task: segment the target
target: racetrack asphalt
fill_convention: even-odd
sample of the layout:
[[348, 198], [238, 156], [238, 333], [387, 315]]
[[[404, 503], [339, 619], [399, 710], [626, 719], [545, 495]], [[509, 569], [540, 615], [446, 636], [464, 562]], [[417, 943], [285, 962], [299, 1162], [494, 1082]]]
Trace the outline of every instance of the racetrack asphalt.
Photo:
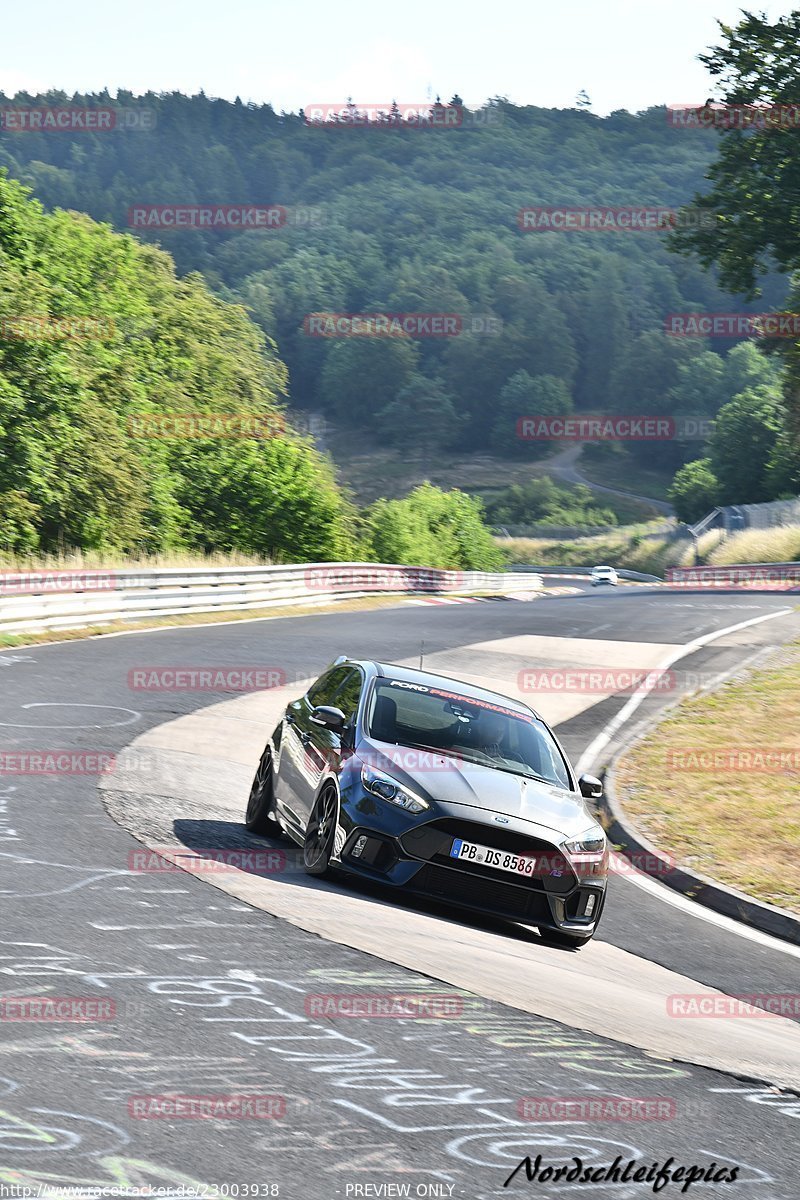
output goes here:
[[[208, 1185], [208, 1194], [271, 1195], [305, 1198], [401, 1194], [478, 1197], [514, 1194], [631, 1198], [652, 1193], [648, 1182], [575, 1185], [507, 1177], [526, 1153], [554, 1167], [576, 1156], [596, 1166], [614, 1159], [740, 1167], [737, 1183], [693, 1183], [689, 1194], [791, 1200], [798, 1194], [797, 1098], [754, 1069], [747, 1078], [675, 1060], [577, 1024], [493, 999], [488, 980], [455, 985], [434, 970], [414, 971], [384, 956], [299, 927], [185, 873], [150, 874], [128, 869], [138, 843], [103, 808], [96, 775], [8, 775], [0, 783], [0, 894], [2, 898], [2, 996], [105, 998], [104, 1019], [81, 1023], [0, 1021], [0, 1091], [6, 1113], [0, 1145], [0, 1183]], [[117, 751], [200, 711], [232, 702], [229, 693], [132, 691], [128, 672], [145, 665], [276, 667], [290, 685], [315, 675], [338, 653], [413, 663], [423, 642], [427, 667], [493, 680], [535, 650], [595, 665], [652, 667], [663, 649], [786, 607], [787, 597], [627, 589], [536, 601], [349, 612], [134, 634], [2, 652], [2, 744], [5, 750]], [[798, 958], [768, 938], [753, 939], [644, 890], [629, 878], [615, 877], [596, 941], [579, 954], [547, 950], [587, 991], [598, 954], [649, 964], [728, 995], [800, 993]], [[303, 886], [321, 910], [343, 896], [376, 920], [386, 909], [399, 930], [424, 921], [449, 951], [476, 943], [519, 959], [535, 992], [536, 935], [433, 906], [405, 905], [347, 884]], [[436, 1018], [316, 1018], [311, 997], [329, 993], [384, 994], [388, 991], [448, 998], [448, 1016]], [[679, 665], [709, 678], [797, 634], [794, 612], [723, 637]], [[652, 1097], [661, 1101], [658, 1120], [530, 1120], [521, 1100], [575, 1097]], [[271, 1118], [146, 1118], [144, 1096], [175, 1094], [278, 1096]], [[536, 697], [575, 762], [626, 696]], [[203, 746], [204, 757], [219, 761], [218, 786], [244, 809], [239, 778], [221, 746]], [[148, 791], [172, 829], [169, 789], [156, 777]], [[240, 826], [228, 818], [230, 845], [250, 845]], [[251, 734], [256, 758], [267, 731], [253, 722]], [[745, 1036], [741, 1019], [729, 1021], [731, 1046]], [[642, 708], [647, 712], [674, 697], [655, 693]], [[642, 997], [632, 988], [631, 1026]], [[678, 1180], [660, 1194], [681, 1194]]]

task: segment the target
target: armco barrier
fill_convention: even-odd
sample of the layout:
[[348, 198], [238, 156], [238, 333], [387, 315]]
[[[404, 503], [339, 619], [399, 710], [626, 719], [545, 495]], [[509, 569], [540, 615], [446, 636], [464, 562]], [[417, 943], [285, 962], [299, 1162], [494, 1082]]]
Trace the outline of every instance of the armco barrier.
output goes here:
[[785, 563], [734, 564], [722, 566], [702, 566], [682, 568], [668, 568], [666, 575], [667, 585], [694, 588], [740, 588], [759, 591], [800, 591], [800, 563]]
[[527, 575], [524, 582], [514, 573], [467, 572], [371, 563], [318, 563], [297, 565], [210, 569], [202, 568], [157, 570], [97, 570], [37, 569], [29, 571], [0, 571], [0, 633], [15, 634], [71, 629], [184, 614], [268, 608], [280, 605], [312, 605], [376, 594], [409, 593], [435, 594], [485, 592], [494, 593], [540, 590], [543, 582], [538, 575]]

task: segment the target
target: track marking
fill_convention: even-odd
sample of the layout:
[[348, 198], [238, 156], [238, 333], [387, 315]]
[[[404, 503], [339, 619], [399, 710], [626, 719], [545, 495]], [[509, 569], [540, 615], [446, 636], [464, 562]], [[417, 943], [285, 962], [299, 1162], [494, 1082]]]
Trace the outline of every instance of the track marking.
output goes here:
[[634, 884], [658, 899], [718, 927], [752, 941], [772, 951], [780, 951], [792, 957], [800, 959], [800, 947], [773, 937], [705, 907], [662, 884], [633, 868], [628, 859], [623, 859], [625, 866], [621, 873]]
[[[617, 714], [591, 742], [579, 759], [576, 769], [578, 775], [586, 772], [610, 743], [616, 734], [651, 693], [651, 688], [635, 693]], [[788, 608], [772, 613], [768, 613], [707, 634], [692, 640], [671, 653], [654, 668], [655, 672], [665, 670], [681, 659], [690, 655], [707, 644], [745, 628], [792, 613], [795, 609]]]
[[136, 723], [141, 719], [141, 713], [126, 707], [72, 702], [34, 702], [20, 706], [23, 711], [44, 708], [65, 708], [104, 709], [108, 711], [123, 712], [131, 715], [124, 720], [108, 722], [76, 725], [66, 725], [62, 724], [48, 725], [0, 721], [0, 726], [8, 728], [43, 729], [63, 729], [68, 730], [113, 728]]

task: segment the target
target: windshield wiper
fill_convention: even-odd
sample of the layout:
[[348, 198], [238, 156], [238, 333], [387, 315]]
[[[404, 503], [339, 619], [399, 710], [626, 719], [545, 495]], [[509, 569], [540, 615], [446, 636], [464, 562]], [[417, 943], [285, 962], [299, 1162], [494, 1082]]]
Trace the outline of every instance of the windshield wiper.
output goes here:
[[402, 745], [411, 748], [429, 751], [433, 753], [456, 758], [464, 758], [457, 750], [451, 748], [445, 749], [420, 743], [406, 742], [395, 742], [394, 745]]
[[528, 779], [544, 783], [551, 786], [557, 786], [553, 781], [535, 773], [498, 765], [494, 760], [479, 760], [466, 756], [460, 756], [466, 761], [472, 762], [476, 765], [486, 766], [490, 768], [511, 774], [517, 777]]
[[[401, 741], [386, 739], [378, 739], [381, 740], [386, 740], [388, 744], [410, 748], [423, 750], [442, 755], [446, 755], [452, 757], [463, 758], [459, 751], [452, 749], [443, 749], [442, 747], [434, 746], [408, 741]], [[374, 736], [371, 732], [368, 736]]]

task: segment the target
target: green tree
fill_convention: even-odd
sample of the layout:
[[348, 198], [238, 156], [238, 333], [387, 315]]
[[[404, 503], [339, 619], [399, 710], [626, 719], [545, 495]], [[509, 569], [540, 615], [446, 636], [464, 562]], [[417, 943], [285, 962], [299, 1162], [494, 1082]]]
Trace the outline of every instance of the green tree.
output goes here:
[[445, 391], [440, 380], [431, 380], [420, 374], [414, 374], [389, 405], [377, 415], [376, 424], [382, 437], [399, 446], [412, 445], [428, 454], [436, 452], [439, 448], [452, 444], [458, 437], [462, 421], [456, 410], [454, 398]]
[[709, 447], [711, 464], [714, 476], [719, 480], [721, 502], [725, 504], [759, 503], [772, 498], [769, 482], [768, 469], [785, 422], [785, 415], [780, 399], [771, 388], [762, 386], [741, 393], [721, 409], [717, 416]]
[[719, 481], [714, 473], [710, 458], [704, 458], [686, 463], [677, 472], [669, 491], [669, 498], [674, 507], [679, 520], [688, 523], [693, 523], [699, 520], [718, 505], [721, 492]]
[[[773, 111], [769, 119], [752, 122], [746, 130], [732, 123], [719, 135], [717, 156], [708, 172], [709, 190], [694, 197], [693, 204], [711, 219], [700, 228], [680, 230], [673, 235], [673, 246], [681, 252], [695, 254], [706, 268], [717, 267], [722, 284], [731, 291], [752, 298], [763, 292], [763, 277], [776, 268], [790, 274], [800, 268], [800, 246], [796, 234], [798, 202], [800, 195], [800, 159], [796, 151], [797, 127], [782, 120], [781, 113], [794, 109], [800, 85], [800, 10], [770, 21], [766, 16], [745, 12], [736, 26], [719, 23], [723, 41], [700, 57], [714, 79], [725, 106], [765, 107]], [[800, 342], [793, 338], [779, 341], [775, 348], [787, 362], [785, 397], [795, 444], [800, 444]], [[796, 288], [788, 306], [794, 312], [800, 297]]]
[[274, 437], [262, 444], [246, 440], [220, 454], [213, 446], [203, 451], [204, 469], [195, 476], [184, 475], [178, 494], [179, 501], [192, 517], [192, 543], [199, 549], [239, 550], [285, 562], [323, 561], [350, 558], [356, 550], [355, 512], [336, 485], [331, 466], [302, 440]]
[[400, 500], [379, 500], [366, 511], [366, 522], [372, 557], [375, 561], [413, 565], [427, 565], [453, 569], [499, 570], [505, 558], [483, 522], [483, 511], [480, 501], [457, 490], [447, 492], [425, 483]]
[[575, 399], [579, 408], [597, 411], [604, 411], [614, 406], [612, 383], [623, 361], [631, 334], [625, 294], [619, 267], [615, 259], [604, 254], [595, 278], [591, 281], [576, 310], [576, 325], [581, 331], [578, 346], [580, 364], [575, 386]]
[[800, 494], [800, 448], [788, 429], [783, 429], [779, 434], [768, 461], [766, 471], [767, 489], [771, 498], [793, 498]]
[[551, 443], [537, 443], [520, 439], [517, 430], [517, 423], [520, 418], [531, 415], [556, 416], [568, 414], [572, 409], [572, 402], [568, 387], [562, 379], [549, 375], [532, 376], [522, 369], [509, 378], [501, 390], [496, 411], [496, 418], [491, 432], [490, 443], [493, 448], [502, 453], [535, 457], [551, 450]]
[[559, 486], [549, 476], [532, 479], [522, 484], [514, 484], [495, 495], [487, 506], [488, 518], [494, 525], [524, 525], [540, 523], [581, 526], [606, 525], [617, 525], [617, 519], [613, 511], [596, 506], [590, 489], [581, 484], [573, 488]]
[[408, 337], [353, 337], [332, 345], [322, 372], [321, 385], [321, 398], [326, 411], [334, 414], [348, 424], [377, 425], [377, 415], [386, 409], [400, 391], [410, 383], [418, 362], [418, 350]]
[[[278, 437], [265, 441], [177, 435], [174, 422], [183, 418], [189, 431], [220, 414], [278, 422], [287, 373], [267, 338], [250, 322], [243, 308], [216, 299], [197, 273], [177, 280], [170, 257], [76, 214], [46, 215], [18, 184], [0, 177], [0, 286], [5, 300], [0, 355], [0, 507], [3, 548], [13, 551], [84, 549], [125, 552], [182, 546], [230, 550], [295, 559], [344, 557], [355, 548], [355, 511], [337, 487], [330, 466], [304, 440]], [[142, 437], [142, 423], [149, 421], [159, 435]], [[89, 323], [75, 333], [76, 317]]]

